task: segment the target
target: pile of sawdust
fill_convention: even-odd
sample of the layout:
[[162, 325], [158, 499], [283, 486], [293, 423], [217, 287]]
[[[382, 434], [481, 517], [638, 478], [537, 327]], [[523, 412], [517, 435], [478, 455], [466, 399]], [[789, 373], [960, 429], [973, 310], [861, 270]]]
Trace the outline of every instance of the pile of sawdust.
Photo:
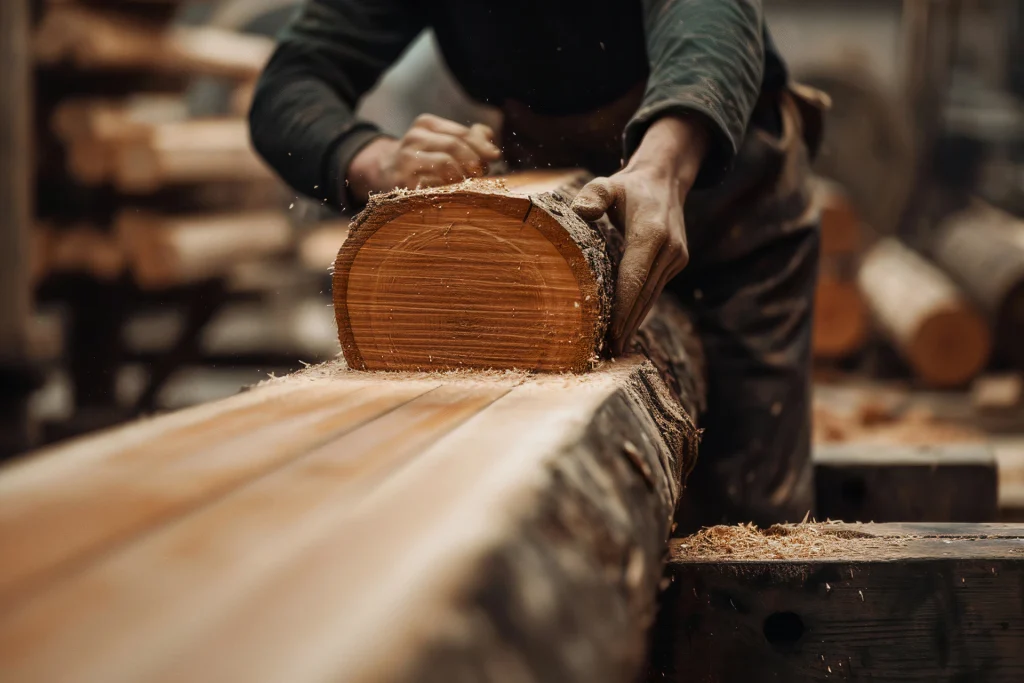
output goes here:
[[840, 524], [826, 522], [785, 525], [774, 525], [766, 529], [760, 529], [753, 524], [710, 527], [673, 543], [672, 554], [674, 559], [703, 560], [765, 560], [806, 559], [842, 556], [848, 554], [862, 555], [865, 551], [895, 547], [906, 544], [906, 537], [889, 537], [867, 534]]
[[938, 420], [926, 407], [913, 407], [903, 410], [897, 410], [882, 404], [864, 402], [851, 415], [842, 415], [819, 406], [813, 409], [813, 438], [815, 443], [841, 443], [849, 441], [911, 445], [929, 445], [956, 442], [978, 442], [984, 440], [984, 434], [968, 426]]

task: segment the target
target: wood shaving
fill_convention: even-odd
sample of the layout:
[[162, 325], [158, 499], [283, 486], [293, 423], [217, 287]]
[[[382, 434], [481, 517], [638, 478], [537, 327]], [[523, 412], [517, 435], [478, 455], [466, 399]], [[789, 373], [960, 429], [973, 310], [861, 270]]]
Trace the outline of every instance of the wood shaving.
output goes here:
[[863, 554], [866, 550], [891, 548], [905, 545], [908, 538], [876, 536], [827, 522], [786, 525], [776, 525], [760, 530], [756, 525], [718, 526], [706, 528], [673, 544], [672, 553], [674, 559], [703, 560], [777, 560], [821, 558], [848, 555], [852, 552]]

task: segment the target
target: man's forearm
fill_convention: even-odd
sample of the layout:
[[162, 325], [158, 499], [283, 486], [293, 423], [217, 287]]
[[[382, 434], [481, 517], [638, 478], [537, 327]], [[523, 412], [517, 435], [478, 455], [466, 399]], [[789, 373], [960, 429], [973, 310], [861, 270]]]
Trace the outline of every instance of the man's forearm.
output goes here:
[[644, 0], [646, 42], [651, 70], [643, 102], [624, 132], [625, 153], [628, 159], [638, 150], [649, 126], [667, 115], [685, 117], [696, 114], [707, 127], [708, 140], [704, 163], [699, 173], [698, 184], [713, 184], [729, 166], [744, 136], [746, 125], [760, 92], [764, 68], [764, 25], [760, 0]]
[[681, 195], [685, 196], [694, 183], [707, 151], [708, 135], [706, 125], [696, 116], [683, 117], [665, 116], [652, 123], [647, 129], [639, 146], [623, 171], [643, 173], [654, 179], [661, 179], [677, 183]]

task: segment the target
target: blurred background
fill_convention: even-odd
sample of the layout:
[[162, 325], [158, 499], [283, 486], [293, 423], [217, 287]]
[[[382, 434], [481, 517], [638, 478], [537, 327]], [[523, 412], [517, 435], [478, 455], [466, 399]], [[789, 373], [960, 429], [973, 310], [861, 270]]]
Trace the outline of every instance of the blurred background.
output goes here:
[[[347, 219], [282, 187], [250, 149], [245, 117], [255, 79], [297, 2], [289, 0], [2, 0], [0, 12], [4, 69], [0, 77], [0, 357], [4, 387], [0, 396], [0, 453], [4, 456], [143, 415], [224, 397], [269, 376], [335, 357], [339, 351], [330, 300], [329, 267], [345, 234]], [[814, 347], [816, 370], [815, 439], [821, 444], [863, 439], [916, 443], [983, 440], [995, 445], [1000, 462], [1000, 506], [1024, 510], [1024, 412], [1020, 371], [1024, 366], [1024, 109], [1024, 3], [1009, 0], [764, 0], [770, 27], [797, 80], [827, 91], [833, 99], [813, 193], [823, 215], [823, 246]], [[445, 71], [429, 32], [420, 37], [361, 105], [363, 115], [399, 135], [419, 112], [500, 126], [498, 113], [468, 101]]]

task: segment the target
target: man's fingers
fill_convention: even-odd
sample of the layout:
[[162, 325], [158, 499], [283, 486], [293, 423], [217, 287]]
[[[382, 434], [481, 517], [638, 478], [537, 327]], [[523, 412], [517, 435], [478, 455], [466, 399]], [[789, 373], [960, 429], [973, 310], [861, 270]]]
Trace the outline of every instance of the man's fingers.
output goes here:
[[449, 154], [442, 152], [415, 152], [416, 164], [411, 173], [416, 181], [408, 184], [412, 186], [427, 187], [458, 182], [465, 177], [463, 169]]
[[627, 242], [619, 268], [618, 277], [612, 311], [611, 332], [613, 343], [613, 351], [617, 356], [622, 350], [628, 320], [648, 278], [662, 244], [653, 240], [642, 242], [634, 240]]
[[456, 137], [462, 140], [474, 150], [479, 158], [489, 161], [497, 160], [501, 156], [501, 152], [493, 143], [494, 131], [484, 124], [475, 124], [471, 127], [467, 127], [459, 123], [430, 114], [422, 114], [415, 120], [414, 127], [442, 134]]
[[613, 347], [620, 353], [627, 349], [633, 336], [642, 324], [668, 282], [681, 272], [683, 266], [676, 254], [667, 249], [663, 248], [657, 257], [636, 301], [622, 328], [621, 337], [613, 339]]
[[[571, 207], [575, 213], [585, 220], [594, 221], [610, 211], [616, 200], [616, 194], [611, 181], [607, 178], [601, 177], [592, 180], [583, 187], [573, 200]], [[624, 226], [616, 226], [621, 230]]]
[[421, 155], [425, 152], [443, 152], [452, 158], [463, 169], [462, 177], [476, 177], [484, 174], [486, 170], [484, 162], [473, 148], [464, 140], [456, 136], [425, 130], [419, 130], [412, 138]]
[[502, 154], [500, 149], [494, 143], [495, 133], [490, 127], [484, 124], [478, 123], [469, 128], [469, 132], [465, 139], [467, 143], [473, 147], [483, 160], [490, 161], [495, 161], [501, 158]]

